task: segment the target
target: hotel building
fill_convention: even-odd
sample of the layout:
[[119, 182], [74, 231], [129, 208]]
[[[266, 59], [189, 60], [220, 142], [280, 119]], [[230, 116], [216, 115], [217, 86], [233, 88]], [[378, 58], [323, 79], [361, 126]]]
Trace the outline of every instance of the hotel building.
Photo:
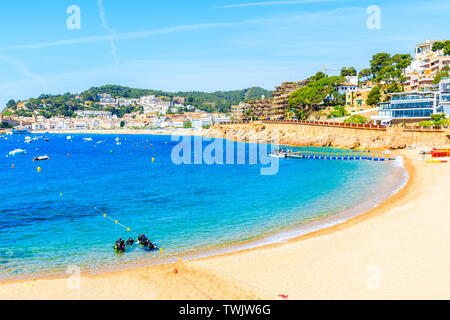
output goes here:
[[422, 91], [420, 92], [416, 91], [412, 92], [392, 93], [390, 102], [384, 102], [379, 104], [379, 113], [377, 116], [373, 116], [372, 119], [377, 123], [387, 124], [392, 123], [392, 124], [418, 122], [430, 119], [431, 115], [444, 112], [444, 108], [440, 101], [440, 91]]
[[450, 78], [443, 78], [439, 85], [440, 103], [442, 107], [444, 112], [448, 115], [450, 115]]

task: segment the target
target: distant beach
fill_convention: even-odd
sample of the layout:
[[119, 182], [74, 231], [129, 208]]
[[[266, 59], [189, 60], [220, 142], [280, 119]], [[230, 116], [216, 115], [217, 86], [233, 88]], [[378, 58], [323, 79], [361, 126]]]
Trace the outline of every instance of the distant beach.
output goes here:
[[109, 130], [105, 129], [91, 130], [64, 130], [42, 131], [34, 131], [33, 134], [42, 134], [46, 133], [55, 134], [92, 134], [131, 135], [141, 134], [142, 135], [176, 135], [197, 136], [205, 134], [205, 130], [188, 129], [180, 128], [170, 128], [166, 129], [113, 129]]

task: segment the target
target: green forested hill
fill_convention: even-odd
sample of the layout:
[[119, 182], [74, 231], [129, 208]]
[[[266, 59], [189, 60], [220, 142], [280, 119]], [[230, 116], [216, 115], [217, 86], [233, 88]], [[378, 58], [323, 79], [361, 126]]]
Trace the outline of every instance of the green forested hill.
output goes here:
[[122, 86], [112, 85], [108, 85], [100, 87], [94, 87], [80, 94], [85, 100], [96, 101], [98, 94], [110, 94], [115, 98], [123, 97], [124, 98], [139, 98], [148, 95], [153, 95], [173, 98], [174, 96], [186, 98], [186, 104], [190, 104], [198, 108], [212, 112], [225, 112], [229, 111], [231, 105], [257, 98], [260, 98], [263, 94], [267, 97], [271, 95], [271, 91], [258, 87], [254, 87], [242, 90], [224, 91], [218, 91], [210, 93], [197, 91], [185, 92], [168, 92], [145, 89], [136, 89]]
[[[17, 108], [17, 103], [11, 99], [3, 113], [14, 114], [22, 116], [31, 116], [34, 110], [39, 110], [42, 115], [48, 117], [60, 115], [69, 116], [73, 116], [75, 111], [85, 109], [84, 101], [94, 101], [93, 108], [98, 108], [95, 103], [98, 99], [98, 94], [109, 94], [116, 98], [138, 98], [148, 95], [154, 95], [164, 98], [182, 97], [186, 100], [185, 104], [192, 105], [197, 108], [211, 112], [230, 112], [230, 106], [241, 102], [259, 98], [264, 94], [267, 98], [272, 92], [259, 87], [254, 87], [242, 90], [224, 91], [219, 91], [211, 93], [195, 91], [189, 92], [169, 92], [147, 89], [138, 89], [115, 85], [107, 85], [99, 87], [93, 87], [79, 94], [80, 95], [68, 93], [56, 95], [43, 94], [36, 98], [30, 98], [25, 102], [26, 109]], [[139, 110], [137, 108], [129, 107], [123, 107], [117, 115], [121, 115]], [[110, 110], [115, 112], [118, 110]]]

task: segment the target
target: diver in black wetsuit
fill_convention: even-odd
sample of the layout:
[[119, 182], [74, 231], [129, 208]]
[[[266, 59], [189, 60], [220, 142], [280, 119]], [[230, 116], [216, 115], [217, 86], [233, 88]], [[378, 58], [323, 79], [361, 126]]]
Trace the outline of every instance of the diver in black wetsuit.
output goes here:
[[156, 249], [156, 247], [149, 239], [147, 244], [149, 249], [152, 250]]
[[123, 240], [121, 239], [123, 238], [119, 238], [119, 239], [115, 244], [115, 248], [114, 246], [115, 250], [116, 250], [120, 252], [124, 252], [125, 250], [125, 244]]
[[126, 244], [129, 245], [133, 245], [134, 241], [135, 242], [131, 237], [127, 240]]

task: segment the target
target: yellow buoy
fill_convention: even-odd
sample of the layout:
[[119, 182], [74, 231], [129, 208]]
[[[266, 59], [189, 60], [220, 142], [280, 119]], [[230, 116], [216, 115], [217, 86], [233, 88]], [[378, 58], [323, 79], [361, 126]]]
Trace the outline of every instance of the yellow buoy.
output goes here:
[[61, 196], [64, 194], [60, 193], [60, 197]]
[[162, 254], [163, 253], [163, 249], [161, 247], [160, 249], [160, 253]]
[[179, 262], [182, 262], [182, 259], [180, 257]]
[[41, 168], [39, 166], [37, 169], [37, 172], [41, 172]]
[[152, 158], [152, 162], [155, 162], [155, 158]]
[[105, 214], [102, 215], [106, 218], [107, 215]]
[[119, 221], [115, 220], [115, 223], [118, 224], [118, 222]]
[[127, 228], [127, 231], [130, 231], [130, 228]]

